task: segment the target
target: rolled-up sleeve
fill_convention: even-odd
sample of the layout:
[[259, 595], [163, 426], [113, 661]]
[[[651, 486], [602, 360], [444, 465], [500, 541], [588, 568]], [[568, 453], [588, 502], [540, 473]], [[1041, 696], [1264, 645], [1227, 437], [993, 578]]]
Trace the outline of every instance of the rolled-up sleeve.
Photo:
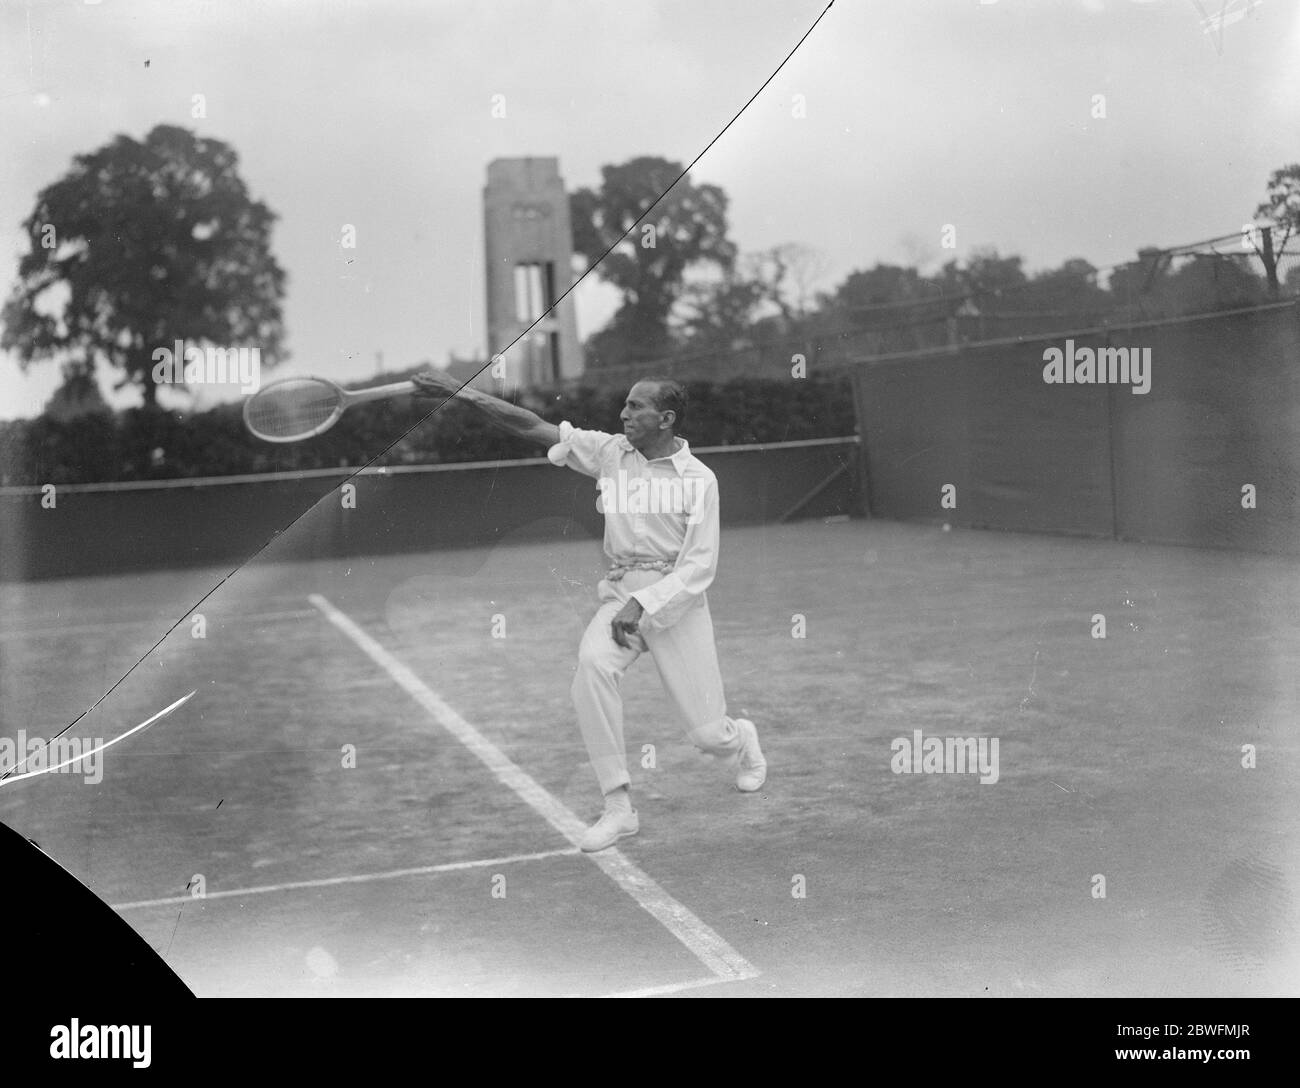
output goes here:
[[554, 465], [570, 468], [590, 477], [599, 477], [602, 473], [602, 461], [610, 443], [616, 440], [616, 436], [603, 432], [576, 428], [567, 422], [560, 422], [559, 427], [560, 442], [548, 448], [547, 457]]
[[716, 479], [711, 477], [698, 479], [689, 491], [689, 517], [686, 533], [674, 569], [658, 582], [629, 594], [642, 605], [653, 626], [661, 628], [669, 627], [700, 599], [713, 582], [718, 562], [720, 532], [718, 491]]

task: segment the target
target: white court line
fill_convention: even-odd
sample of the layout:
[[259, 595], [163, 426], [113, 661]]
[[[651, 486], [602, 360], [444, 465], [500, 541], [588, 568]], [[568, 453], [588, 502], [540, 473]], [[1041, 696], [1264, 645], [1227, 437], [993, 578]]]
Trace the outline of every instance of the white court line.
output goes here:
[[194, 902], [223, 898], [239, 897], [295, 890], [361, 883], [487, 867], [561, 856], [570, 856], [580, 852], [576, 847], [534, 853], [397, 870], [379, 873], [356, 875], [207, 892], [201, 896], [186, 895], [137, 901], [113, 905], [112, 909], [122, 911], [133, 909]]
[[606, 998], [640, 998], [666, 995], [736, 981], [734, 979], [712, 976], [681, 983], [663, 985], [619, 992], [603, 995]]
[[[135, 620], [107, 620], [100, 623], [53, 627], [11, 628], [0, 630], [0, 639], [56, 637], [78, 634], [89, 634], [118, 629], [140, 627], [147, 625], [157, 626], [157, 616]], [[298, 610], [242, 614], [209, 614], [222, 623], [237, 622], [257, 622], [315, 617], [317, 613], [311, 610]]]
[[[575, 846], [586, 825], [437, 695], [408, 668], [324, 597], [313, 593], [307, 599], [360, 648], [441, 725], [483, 762], [499, 779]], [[615, 847], [586, 856], [659, 922], [720, 979], [732, 981], [756, 977], [759, 972], [710, 927], [670, 895]]]

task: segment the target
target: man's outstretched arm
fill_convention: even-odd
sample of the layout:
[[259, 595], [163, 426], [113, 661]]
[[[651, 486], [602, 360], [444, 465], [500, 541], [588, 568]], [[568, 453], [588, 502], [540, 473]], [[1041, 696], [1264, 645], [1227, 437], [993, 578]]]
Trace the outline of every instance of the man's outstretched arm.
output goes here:
[[452, 378], [436, 372], [416, 374], [412, 379], [416, 386], [415, 396], [443, 401], [455, 395], [459, 401], [472, 407], [497, 428], [508, 434], [549, 447], [556, 445], [560, 440], [559, 428], [555, 425], [547, 422], [533, 412], [476, 389], [461, 385]]

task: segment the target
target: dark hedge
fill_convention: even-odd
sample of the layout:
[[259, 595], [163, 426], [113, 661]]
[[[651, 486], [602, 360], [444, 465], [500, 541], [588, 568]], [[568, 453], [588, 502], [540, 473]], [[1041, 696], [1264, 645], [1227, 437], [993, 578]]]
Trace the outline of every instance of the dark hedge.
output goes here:
[[[0, 423], [0, 484], [10, 486], [204, 477], [332, 467], [358, 467], [388, 449], [376, 463], [385, 465], [459, 462], [537, 457], [541, 449], [491, 430], [474, 411], [454, 402], [417, 427], [429, 406], [404, 398], [353, 407], [328, 433], [300, 443], [277, 445], [259, 441], [245, 430], [239, 405], [224, 405], [194, 415], [163, 409], [132, 409], [113, 415], [92, 413], [66, 422], [46, 417]], [[803, 379], [738, 378], [719, 384], [703, 381], [687, 382], [691, 402], [683, 434], [694, 447], [846, 436], [856, 433], [849, 379], [842, 376], [815, 376]], [[576, 426], [617, 431], [625, 390], [582, 388], [547, 394], [527, 394], [519, 400], [551, 422], [567, 420]]]

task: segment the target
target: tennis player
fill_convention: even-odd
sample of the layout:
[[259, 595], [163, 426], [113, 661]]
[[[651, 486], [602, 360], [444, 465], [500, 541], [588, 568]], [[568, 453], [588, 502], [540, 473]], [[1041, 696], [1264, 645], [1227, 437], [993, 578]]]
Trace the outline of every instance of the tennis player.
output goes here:
[[583, 851], [595, 852], [639, 831], [639, 820], [630, 798], [620, 683], [625, 670], [644, 652], [650, 652], [661, 676], [671, 709], [698, 750], [736, 762], [738, 790], [756, 792], [766, 781], [766, 765], [752, 721], [728, 717], [706, 592], [714, 579], [719, 551], [718, 489], [715, 474], [692, 455], [686, 440], [678, 435], [687, 407], [684, 387], [669, 379], [645, 379], [632, 386], [621, 412], [622, 435], [547, 423], [534, 413], [434, 372], [414, 376], [418, 396], [442, 399], [455, 394], [502, 431], [547, 447], [549, 461], [598, 479], [605, 520], [604, 549], [610, 568], [598, 587], [600, 605], [581, 641], [571, 692], [581, 733], [605, 800], [604, 815], [579, 840]]

